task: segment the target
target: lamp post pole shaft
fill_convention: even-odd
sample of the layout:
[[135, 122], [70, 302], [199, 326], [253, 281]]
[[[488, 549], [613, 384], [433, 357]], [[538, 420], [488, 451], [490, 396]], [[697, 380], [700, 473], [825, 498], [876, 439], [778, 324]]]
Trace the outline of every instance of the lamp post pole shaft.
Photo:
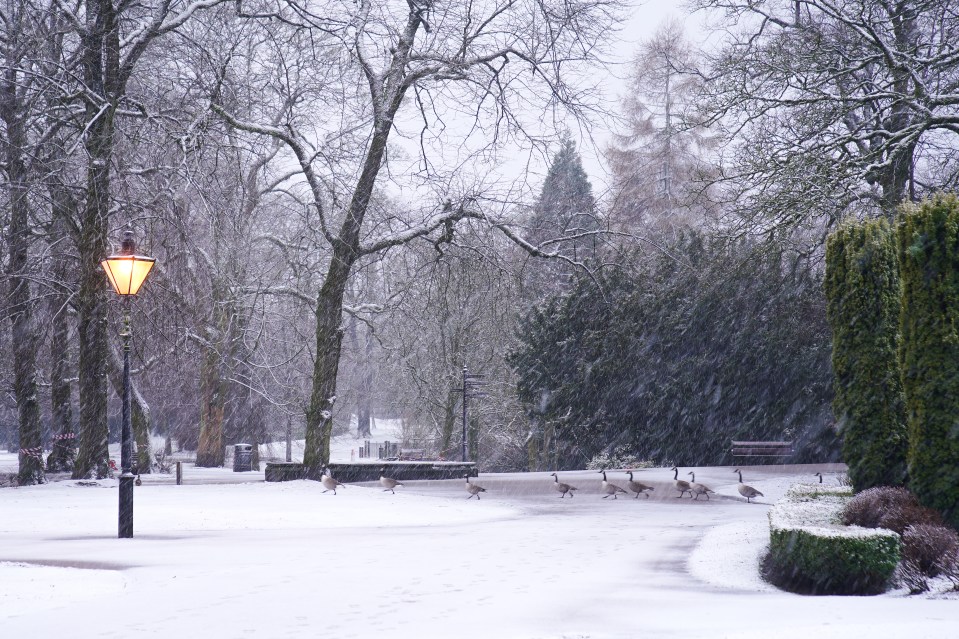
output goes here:
[[463, 368], [463, 388], [462, 411], [462, 461], [467, 462], [467, 399], [468, 395], [467, 376], [467, 369], [465, 365]]
[[132, 437], [130, 375], [130, 352], [131, 328], [129, 300], [124, 300], [123, 325], [123, 375], [121, 441], [121, 474], [119, 482], [119, 519], [118, 534], [119, 538], [133, 538], [133, 502], [134, 476], [132, 472]]

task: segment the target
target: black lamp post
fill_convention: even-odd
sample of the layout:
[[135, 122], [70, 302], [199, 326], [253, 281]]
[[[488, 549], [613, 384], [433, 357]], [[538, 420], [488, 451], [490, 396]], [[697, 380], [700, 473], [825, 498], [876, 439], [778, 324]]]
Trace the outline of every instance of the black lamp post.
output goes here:
[[133, 538], [133, 493], [135, 477], [132, 472], [132, 434], [130, 384], [130, 344], [131, 332], [130, 309], [130, 297], [135, 296], [155, 263], [154, 258], [135, 255], [135, 243], [132, 231], [125, 231], [119, 254], [112, 255], [100, 261], [115, 292], [124, 298], [122, 331], [124, 360], [122, 400], [121, 451], [121, 472], [119, 488], [119, 515], [118, 538]]

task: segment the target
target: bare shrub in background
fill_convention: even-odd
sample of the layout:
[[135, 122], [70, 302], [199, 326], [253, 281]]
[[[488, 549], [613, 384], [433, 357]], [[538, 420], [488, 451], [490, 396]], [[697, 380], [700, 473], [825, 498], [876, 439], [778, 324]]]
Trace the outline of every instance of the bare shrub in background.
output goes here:
[[908, 588], [911, 593], [925, 592], [929, 590], [928, 578], [945, 576], [959, 585], [959, 533], [943, 525], [931, 524], [916, 524], [906, 528], [902, 535], [902, 559], [897, 571], [897, 577], [900, 583]]
[[893, 510], [900, 511], [909, 508], [918, 507], [918, 503], [915, 497], [906, 488], [881, 486], [868, 489], [854, 496], [846, 506], [843, 512], [843, 524], [848, 525], [858, 525], [863, 527], [872, 528], [880, 527], [882, 518], [889, 512]]

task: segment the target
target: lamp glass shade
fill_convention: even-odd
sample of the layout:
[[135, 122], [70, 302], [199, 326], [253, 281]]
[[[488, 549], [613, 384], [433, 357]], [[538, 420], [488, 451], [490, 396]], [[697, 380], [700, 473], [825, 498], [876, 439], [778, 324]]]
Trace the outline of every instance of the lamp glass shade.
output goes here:
[[114, 255], [100, 261], [115, 292], [120, 296], [136, 295], [155, 263], [155, 258], [133, 255]]

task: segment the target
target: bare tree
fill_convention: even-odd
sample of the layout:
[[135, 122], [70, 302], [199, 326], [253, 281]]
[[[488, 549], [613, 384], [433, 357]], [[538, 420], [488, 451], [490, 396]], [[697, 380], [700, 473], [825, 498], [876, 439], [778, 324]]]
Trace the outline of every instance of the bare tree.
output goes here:
[[447, 459], [458, 459], [462, 443], [462, 403], [463, 369], [482, 376], [482, 396], [470, 400], [468, 436], [471, 459], [482, 462], [484, 468], [516, 469], [525, 468], [527, 424], [515, 398], [514, 379], [503, 358], [514, 338], [515, 320], [525, 298], [520, 283], [518, 249], [480, 224], [473, 224], [440, 252], [430, 242], [416, 242], [401, 254], [388, 257], [384, 266], [388, 288], [395, 296], [377, 327], [383, 367], [392, 374], [382, 376], [390, 386], [392, 404], [420, 428], [411, 436]]
[[700, 0], [694, 4], [724, 17], [725, 40], [712, 60], [701, 102], [710, 122], [723, 125], [729, 141], [720, 180], [741, 221], [764, 230], [790, 228], [822, 220], [827, 224], [848, 214], [893, 216], [901, 202], [932, 190], [956, 187], [959, 174], [955, 141], [959, 128], [959, 108], [954, 97], [959, 89], [959, 15], [952, 0], [810, 0], [754, 2], [722, 0]]
[[[328, 269], [316, 299], [316, 345], [306, 437], [305, 464], [315, 472], [327, 461], [342, 342], [344, 295], [357, 260], [429, 235], [441, 243], [452, 237], [457, 220], [488, 217], [469, 188], [457, 194], [451, 183], [444, 181], [438, 205], [422, 208], [417, 219], [394, 220], [392, 226], [372, 227], [367, 217], [372, 194], [389, 159], [388, 143], [406, 114], [415, 112], [422, 122], [419, 148], [424, 151], [436, 140], [446, 141], [444, 113], [455, 119], [455, 112], [469, 105], [469, 127], [485, 131], [488, 139], [522, 130], [527, 121], [522, 111], [533, 104], [559, 109], [579, 103], [580, 93], [565, 83], [566, 72], [595, 59], [597, 46], [613, 17], [614, 4], [601, 0], [557, 5], [535, 1], [500, 0], [480, 3], [437, 3], [427, 0], [410, 0], [404, 8], [365, 1], [329, 6], [288, 1], [286, 10], [272, 14], [250, 11], [250, 15], [280, 18], [310, 33], [308, 49], [324, 66], [311, 66], [313, 76], [327, 80], [326, 95], [339, 97], [338, 107], [322, 123], [332, 129], [317, 136], [305, 126], [302, 111], [308, 96], [291, 86], [284, 87], [287, 98], [281, 106], [291, 114], [280, 125], [243, 119], [230, 112], [215, 94], [213, 108], [236, 128], [281, 140], [294, 156], [309, 189], [310, 202], [329, 253]], [[344, 159], [333, 157], [334, 148], [343, 137], [357, 138], [363, 151], [346, 170], [322, 172]], [[424, 177], [436, 180], [434, 160], [425, 154], [419, 161]]]
[[697, 125], [693, 117], [696, 100], [702, 88], [700, 55], [686, 39], [681, 23], [669, 21], [659, 27], [652, 37], [641, 44], [630, 71], [629, 90], [622, 103], [627, 130], [616, 135], [606, 151], [613, 177], [613, 196], [610, 215], [614, 227], [627, 232], [641, 230], [654, 236], [671, 235], [678, 229], [701, 224], [708, 205], [703, 184], [713, 171], [708, 159], [715, 145], [714, 136], [706, 129]]
[[87, 158], [86, 179], [86, 197], [79, 225], [80, 287], [77, 299], [79, 332], [79, 357], [80, 447], [73, 475], [77, 478], [92, 474], [102, 478], [107, 475], [106, 364], [107, 352], [106, 294], [99, 262], [108, 253], [107, 238], [111, 209], [111, 188], [117, 120], [124, 115], [143, 114], [144, 107], [127, 94], [127, 88], [141, 58], [155, 40], [179, 28], [199, 11], [217, 5], [224, 0], [161, 0], [137, 3], [108, 0], [86, 0], [82, 5], [57, 4], [60, 11], [71, 20], [79, 38], [78, 57], [82, 71], [79, 89], [83, 108], [82, 145]]

